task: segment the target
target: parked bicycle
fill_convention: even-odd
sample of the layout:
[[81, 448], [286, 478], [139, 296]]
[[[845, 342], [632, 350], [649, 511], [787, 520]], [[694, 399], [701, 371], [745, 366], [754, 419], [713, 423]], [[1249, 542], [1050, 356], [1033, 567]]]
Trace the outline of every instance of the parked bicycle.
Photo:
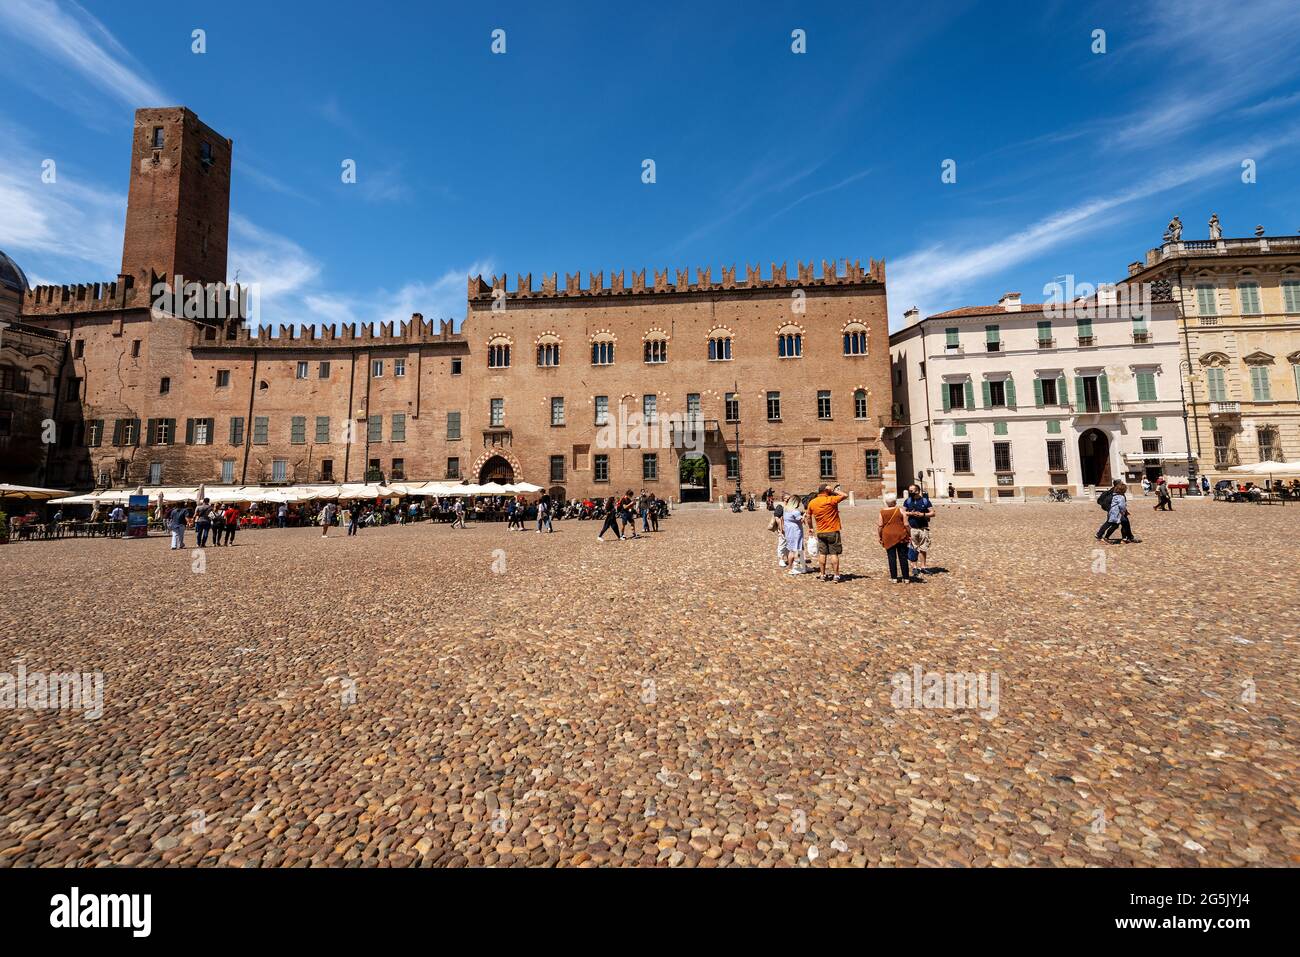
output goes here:
[[1058, 502], [1068, 502], [1072, 499], [1069, 491], [1065, 489], [1054, 488], [1048, 490], [1045, 497], [1047, 501]]

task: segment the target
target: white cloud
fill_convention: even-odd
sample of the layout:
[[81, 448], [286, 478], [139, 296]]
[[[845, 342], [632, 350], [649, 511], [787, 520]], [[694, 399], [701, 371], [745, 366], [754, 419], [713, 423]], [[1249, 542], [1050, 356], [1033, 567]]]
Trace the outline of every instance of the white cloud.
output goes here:
[[1090, 199], [1050, 214], [1008, 236], [984, 244], [955, 247], [939, 242], [908, 254], [889, 264], [888, 281], [891, 312], [896, 316], [916, 304], [924, 315], [969, 302], [957, 301], [972, 284], [988, 282], [1014, 266], [1076, 238], [1111, 225], [1129, 204], [1219, 173], [1239, 171], [1242, 156], [1260, 158], [1276, 148], [1300, 140], [1300, 132], [1294, 129], [1269, 142], [1222, 149], [1195, 161], [1163, 169], [1132, 186], [1107, 196]]
[[0, 29], [78, 74], [84, 79], [132, 107], [165, 105], [170, 101], [161, 90], [137, 71], [128, 53], [96, 18], [74, 2], [62, 6], [50, 0], [5, 0], [0, 5]]
[[362, 324], [406, 321], [417, 311], [428, 321], [451, 318], [459, 325], [465, 313], [467, 279], [471, 276], [492, 274], [495, 265], [489, 260], [481, 260], [462, 268], [451, 268], [434, 280], [408, 282], [396, 290], [380, 289], [367, 296], [321, 292], [304, 295], [301, 322], [325, 324], [357, 323]]

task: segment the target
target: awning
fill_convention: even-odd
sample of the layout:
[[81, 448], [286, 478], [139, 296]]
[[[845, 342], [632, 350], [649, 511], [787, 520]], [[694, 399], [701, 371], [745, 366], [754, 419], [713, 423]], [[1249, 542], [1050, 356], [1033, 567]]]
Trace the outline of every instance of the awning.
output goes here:
[[[1186, 463], [1189, 457], [1186, 452], [1145, 453], [1129, 452], [1123, 454], [1123, 460], [1129, 464], [1141, 464], [1148, 461]], [[1192, 455], [1191, 459], [1195, 462], [1196, 456]]]
[[1225, 471], [1235, 475], [1270, 477], [1300, 477], [1300, 463], [1294, 463], [1268, 461], [1230, 467]]

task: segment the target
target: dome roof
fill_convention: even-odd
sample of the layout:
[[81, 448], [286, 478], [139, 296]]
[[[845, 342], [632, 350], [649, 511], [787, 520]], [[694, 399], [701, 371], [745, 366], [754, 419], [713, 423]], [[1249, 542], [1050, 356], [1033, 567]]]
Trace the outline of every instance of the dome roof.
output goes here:
[[0, 285], [20, 293], [26, 292], [28, 288], [27, 278], [19, 266], [0, 249]]

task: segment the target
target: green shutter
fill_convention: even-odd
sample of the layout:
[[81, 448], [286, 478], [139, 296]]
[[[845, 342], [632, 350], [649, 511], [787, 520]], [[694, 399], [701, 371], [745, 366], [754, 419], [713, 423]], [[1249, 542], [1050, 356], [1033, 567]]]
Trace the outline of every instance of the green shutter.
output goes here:
[[1284, 303], [1284, 311], [1289, 314], [1295, 314], [1300, 313], [1300, 282], [1290, 281], [1282, 282], [1282, 287]]
[[994, 434], [998, 436], [1004, 436], [1008, 434], [1007, 425], [1006, 421], [996, 421], [994, 424]]
[[947, 412], [951, 410], [951, 397], [949, 388], [947, 383], [941, 383], [942, 403], [943, 412]]
[[1250, 374], [1252, 385], [1253, 396], [1256, 401], [1266, 401], [1271, 399], [1271, 391], [1267, 365], [1253, 365], [1250, 369]]
[[973, 382], [968, 378], [964, 384], [965, 408], [972, 411], [975, 408]]
[[967, 425], [963, 422], [958, 422], [953, 425], [954, 431], [954, 436], [959, 437], [965, 437], [967, 434]]
[[1009, 375], [1005, 382], [1005, 393], [1006, 403], [1008, 407], [1014, 409], [1016, 406], [1016, 394], [1014, 380]]
[[983, 408], [987, 409], [991, 406], [990, 383], [987, 379], [982, 382], [982, 398]]
[[1058, 377], [1057, 383], [1058, 383], [1057, 395], [1058, 404], [1064, 406], [1069, 405], [1069, 395], [1067, 385], [1068, 379], [1063, 374]]
[[1047, 421], [1047, 432], [1050, 434], [1061, 434], [1061, 424], [1059, 420], [1053, 419]]
[[1091, 319], [1080, 319], [1076, 320], [1077, 334], [1080, 338], [1088, 338], [1093, 336], [1092, 322]]
[[1037, 337], [1040, 342], [1052, 339], [1052, 324], [1050, 320], [1037, 321]]
[[1144, 431], [1157, 431], [1156, 417], [1148, 416], [1141, 419], [1141, 426]]
[[1043, 392], [1043, 386], [1041, 378], [1035, 377], [1034, 382], [1035, 407], [1039, 408], [1043, 408], [1045, 404]]
[[157, 432], [156, 428], [158, 420], [154, 418], [147, 419], [147, 435], [144, 444], [149, 445], [155, 444]]
[[1210, 285], [1199, 285], [1197, 289], [1198, 315], [1203, 316], [1213, 316], [1217, 315], [1217, 307], [1215, 291], [1214, 287]]
[[1103, 372], [1097, 377], [1101, 412], [1107, 412], [1111, 411], [1108, 381], [1107, 375]]
[[1300, 399], [1300, 364], [1295, 364], [1291, 367], [1293, 368], [1293, 376], [1295, 380], [1297, 398]]
[[1213, 402], [1221, 402], [1226, 400], [1226, 394], [1224, 373], [1221, 368], [1210, 367], [1206, 371], [1207, 385], [1209, 400]]
[[989, 343], [998, 343], [1000, 340], [1000, 327], [997, 325], [986, 325], [986, 341]]
[[187, 418], [186, 433], [185, 443], [191, 446], [194, 442], [195, 422], [194, 418]]
[[1132, 320], [1133, 326], [1133, 332], [1136, 334], [1144, 334], [1148, 332], [1147, 320], [1145, 316], [1134, 316]]
[[1257, 283], [1249, 282], [1238, 286], [1242, 313], [1248, 315], [1255, 315], [1261, 312], [1260, 306], [1259, 287]]
[[1138, 397], [1139, 401], [1156, 401], [1156, 393], [1154, 373], [1147, 371], [1141, 371], [1136, 374]]
[[946, 343], [947, 347], [955, 347], [959, 345], [959, 328], [955, 327], [949, 327], [945, 329], [946, 335]]
[[1078, 407], [1077, 411], [1085, 411], [1085, 396], [1084, 381], [1082, 376], [1075, 376], [1075, 400]]

